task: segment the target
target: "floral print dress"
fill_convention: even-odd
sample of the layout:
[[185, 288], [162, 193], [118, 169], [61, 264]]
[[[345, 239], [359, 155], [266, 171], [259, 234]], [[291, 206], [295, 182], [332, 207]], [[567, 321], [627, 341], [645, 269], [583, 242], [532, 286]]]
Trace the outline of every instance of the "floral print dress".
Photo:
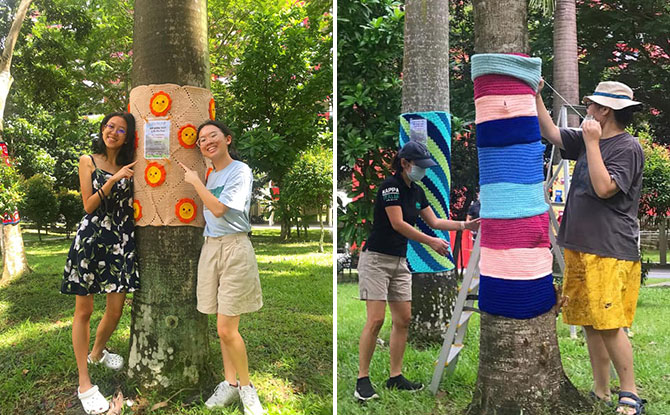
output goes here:
[[[86, 215], [81, 221], [67, 258], [60, 292], [66, 294], [86, 295], [97, 293], [130, 292], [140, 289], [134, 237], [133, 183], [131, 179], [121, 179], [113, 187], [111, 192], [94, 212]], [[112, 177], [111, 173], [102, 170], [96, 167], [92, 175], [92, 185], [94, 194]]]

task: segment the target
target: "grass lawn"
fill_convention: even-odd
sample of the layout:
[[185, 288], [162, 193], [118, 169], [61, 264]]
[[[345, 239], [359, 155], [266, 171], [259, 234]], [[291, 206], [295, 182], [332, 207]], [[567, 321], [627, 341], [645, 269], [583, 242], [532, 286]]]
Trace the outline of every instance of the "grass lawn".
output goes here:
[[[338, 414], [462, 414], [471, 400], [478, 370], [479, 316], [474, 315], [469, 326], [464, 348], [453, 376], [443, 379], [438, 396], [434, 397], [427, 389], [414, 394], [387, 390], [383, 387], [389, 372], [389, 352], [388, 345], [391, 323], [389, 311], [380, 335], [386, 345], [377, 347], [371, 365], [371, 379], [380, 398], [363, 405], [354, 401], [353, 394], [358, 367], [358, 340], [365, 321], [365, 304], [358, 299], [357, 284], [345, 283], [337, 286], [338, 360], [337, 383]], [[642, 287], [632, 332], [636, 378], [641, 397], [648, 400], [647, 415], [670, 415], [670, 346], [670, 288], [648, 288]], [[568, 376], [580, 391], [586, 393], [593, 387], [586, 345], [581, 334], [578, 339], [570, 339], [569, 327], [558, 321], [558, 333], [563, 365]], [[403, 374], [410, 379], [429, 384], [441, 345], [425, 349], [418, 349], [408, 345], [405, 355]], [[612, 387], [618, 383], [613, 380]], [[597, 409], [593, 414], [600, 414]]]
[[[240, 330], [247, 344], [252, 381], [258, 388], [261, 401], [270, 414], [331, 414], [333, 405], [332, 344], [332, 237], [327, 235], [326, 253], [318, 253], [318, 231], [311, 230], [308, 242], [299, 241], [279, 242], [279, 230], [254, 230], [253, 242], [258, 260], [265, 305], [259, 312], [241, 317]], [[60, 294], [59, 290], [66, 256], [71, 242], [51, 233], [39, 243], [35, 233], [24, 233], [29, 263], [34, 272], [19, 279], [0, 289], [0, 415], [31, 414], [84, 414], [76, 396], [77, 371], [71, 344], [71, 328], [75, 297]], [[153, 396], [142, 396], [126, 384], [124, 372], [115, 373], [93, 366], [91, 373], [93, 380], [108, 397], [119, 387], [134, 400], [135, 406], [124, 409], [123, 414], [242, 414], [242, 409], [236, 405], [219, 411], [208, 411], [200, 400], [188, 403], [180, 402], [178, 396], [171, 399], [167, 408], [149, 411], [160, 400]], [[127, 304], [118, 328], [110, 340], [109, 347], [127, 358], [129, 349], [130, 325], [130, 308]], [[222, 367], [214, 315], [209, 320], [211, 364], [218, 369]], [[91, 324], [93, 334], [103, 314], [105, 297], [97, 295]]]

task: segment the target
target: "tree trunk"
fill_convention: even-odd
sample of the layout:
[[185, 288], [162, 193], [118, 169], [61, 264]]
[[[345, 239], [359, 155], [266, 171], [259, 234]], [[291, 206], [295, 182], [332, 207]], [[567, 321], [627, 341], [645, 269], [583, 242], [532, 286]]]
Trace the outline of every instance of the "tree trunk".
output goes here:
[[493, 414], [498, 415], [514, 415], [569, 414], [571, 410], [588, 409], [588, 405], [571, 383], [563, 371], [557, 339], [555, 313], [553, 310], [536, 318], [525, 320], [519, 320], [482, 313], [481, 318], [480, 345], [480, 359], [477, 383], [472, 403], [468, 409], [467, 415]]
[[[553, 81], [555, 90], [573, 106], [579, 104], [579, 88], [578, 55], [576, 17], [576, 7], [575, 0], [556, 0], [556, 8], [554, 14], [554, 27], [553, 40], [554, 50]], [[566, 103], [555, 94], [553, 101], [553, 118], [557, 122], [561, 106]], [[568, 108], [568, 127], [578, 127], [580, 123], [579, 118], [572, 110]]]
[[[553, 309], [543, 314], [529, 319], [513, 319], [481, 312], [480, 361], [475, 392], [467, 413], [471, 415], [517, 415], [521, 413], [531, 415], [567, 413], [568, 408], [579, 410], [589, 405], [565, 376], [560, 359], [555, 323], [555, 313]], [[475, 15], [475, 52], [480, 53], [529, 53], [528, 45], [526, 0], [501, 0], [494, 2], [483, 0], [475, 0], [473, 4]], [[483, 208], [486, 200], [482, 199]]]
[[[13, 79], [10, 71], [14, 48], [22, 25], [32, 0], [21, 0], [9, 31], [4, 40], [4, 47], [0, 61], [0, 142], [3, 142], [4, 120], [4, 112], [9, 91], [13, 82]], [[14, 225], [4, 225], [2, 249], [3, 259], [3, 272], [0, 280], [3, 284], [10, 280], [20, 276], [24, 273], [30, 271], [27, 262], [24, 245], [20, 228], [20, 224]], [[5, 161], [0, 159], [0, 163]]]
[[[405, 5], [402, 112], [449, 111], [449, 0], [408, 0]], [[412, 318], [409, 331], [409, 337], [412, 342], [419, 343], [436, 342], [441, 343], [445, 326], [451, 313], [452, 301], [455, 296], [455, 271], [444, 273], [414, 273], [412, 280]]]
[[324, 252], [323, 244], [325, 231], [323, 222], [322, 211], [320, 207], [318, 213], [319, 217], [320, 229], [321, 232], [320, 235], [319, 248], [319, 252], [322, 253]]
[[[136, 233], [141, 289], [136, 292], [133, 299], [128, 372], [130, 378], [136, 380], [142, 390], [153, 389], [165, 392], [185, 388], [192, 390], [209, 388], [215, 369], [209, 364], [208, 318], [196, 310], [196, 298], [197, 264], [203, 240], [201, 228], [190, 226], [147, 226], [136, 228]], [[167, 0], [160, 4], [147, 0], [136, 0], [135, 7], [132, 82], [133, 86], [167, 83], [208, 88], [210, 79], [207, 28], [207, 1]], [[137, 118], [138, 127], [145, 121]], [[200, 120], [192, 120], [196, 125]]]
[[12, 225], [2, 225], [1, 232], [2, 243], [3, 265], [2, 277], [0, 280], [0, 287], [19, 277], [25, 273], [30, 271], [27, 260], [19, 222]]

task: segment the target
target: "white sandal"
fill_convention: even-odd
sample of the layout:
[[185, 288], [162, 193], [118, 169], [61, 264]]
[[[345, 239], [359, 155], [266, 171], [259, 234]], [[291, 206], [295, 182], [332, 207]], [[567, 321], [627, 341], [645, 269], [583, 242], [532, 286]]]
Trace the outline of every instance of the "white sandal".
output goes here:
[[97, 385], [93, 385], [93, 387], [85, 392], [80, 394], [78, 387], [78, 397], [84, 410], [86, 414], [102, 414], [109, 409], [109, 403], [104, 396], [100, 393]]
[[89, 353], [87, 360], [89, 363], [96, 364], [104, 364], [107, 368], [118, 371], [123, 368], [124, 359], [120, 355], [112, 353], [105, 349], [103, 349], [103, 355], [101, 359], [97, 361], [94, 361]]

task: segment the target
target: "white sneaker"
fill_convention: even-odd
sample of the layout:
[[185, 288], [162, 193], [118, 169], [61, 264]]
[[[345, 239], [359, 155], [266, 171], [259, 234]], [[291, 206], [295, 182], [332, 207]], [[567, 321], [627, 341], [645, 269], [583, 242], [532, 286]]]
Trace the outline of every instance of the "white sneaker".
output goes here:
[[239, 393], [238, 388], [230, 385], [228, 381], [223, 381], [217, 385], [214, 392], [208, 399], [205, 403], [206, 407], [211, 409], [215, 407], [221, 407], [226, 406], [230, 404], [235, 400], [239, 398]]
[[250, 384], [246, 386], [240, 386], [239, 391], [239, 395], [243, 405], [244, 411], [244, 415], [261, 415], [265, 413], [265, 412], [259, 400], [256, 388]]

